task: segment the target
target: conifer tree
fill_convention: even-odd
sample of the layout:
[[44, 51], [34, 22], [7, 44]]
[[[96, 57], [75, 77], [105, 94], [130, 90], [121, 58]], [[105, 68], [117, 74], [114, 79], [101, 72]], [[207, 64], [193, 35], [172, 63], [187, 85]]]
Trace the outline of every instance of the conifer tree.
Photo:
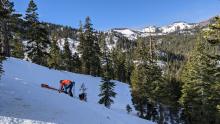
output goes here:
[[[211, 59], [214, 61], [219, 62], [220, 60], [220, 54], [219, 50], [220, 40], [220, 17], [218, 16], [214, 18], [213, 23], [209, 25], [209, 29], [204, 31], [204, 36], [207, 41], [212, 45], [213, 48], [214, 46], [214, 52], [209, 54]], [[212, 97], [217, 98], [219, 95], [220, 97], [220, 66], [216, 66], [212, 71], [214, 72], [214, 76], [216, 77], [216, 81], [212, 87], [213, 95]], [[218, 111], [219, 109], [218, 118], [219, 116], [218, 120], [220, 120], [220, 103], [218, 100], [215, 102], [219, 102], [217, 106]], [[216, 122], [219, 123], [220, 123], [220, 121]]]
[[72, 53], [70, 49], [69, 43], [67, 38], [65, 38], [64, 48], [62, 58], [63, 58], [63, 62], [64, 66], [63, 64], [65, 70], [72, 71], [73, 67], [73, 63], [72, 59], [73, 61], [72, 54]]
[[111, 53], [107, 45], [107, 42], [105, 38], [105, 34], [104, 33], [100, 33], [100, 36], [98, 38], [98, 43], [100, 44], [101, 56], [102, 73], [103, 75], [103, 72], [105, 72], [107, 64], [106, 63], [106, 59], [108, 62], [109, 68], [109, 72], [108, 72], [111, 79], [115, 78], [114, 77], [114, 71], [112, 66], [112, 62]]
[[209, 30], [204, 31], [204, 36], [209, 43], [215, 45], [220, 44], [220, 32], [219, 34], [220, 30], [220, 17], [215, 17], [213, 21], [214, 23], [209, 25]]
[[29, 23], [32, 25], [34, 25], [35, 23], [35, 25], [39, 22], [38, 19], [38, 13], [36, 12], [38, 8], [37, 7], [37, 6], [34, 1], [35, 0], [30, 0], [29, 5], [28, 3], [28, 7], [26, 11], [26, 12], [25, 16], [26, 14], [25, 18], [28, 22]]
[[[209, 30], [205, 31], [204, 32], [205, 38], [212, 46], [212, 48], [213, 46], [215, 50], [213, 54], [212, 52], [210, 57], [216, 61], [220, 61], [219, 44], [220, 46], [220, 17], [215, 17], [214, 19], [214, 23], [209, 25]], [[216, 67], [216, 69], [214, 69], [218, 72], [216, 72], [216, 76], [220, 76], [219, 69], [220, 71], [220, 67]]]
[[130, 49], [127, 53], [126, 51], [125, 65], [126, 75], [125, 73], [126, 81], [129, 85], [131, 83], [130, 78], [132, 73], [134, 69], [134, 65], [135, 67], [133, 60], [132, 54], [133, 54], [131, 50]]
[[187, 62], [185, 66], [181, 76], [181, 80], [183, 83], [182, 91], [182, 95], [180, 101], [180, 102], [184, 107], [184, 112], [186, 116], [186, 123], [189, 124], [193, 123], [194, 124], [199, 124], [203, 123], [210, 124], [214, 124], [218, 122], [216, 115], [217, 110], [217, 106], [220, 101], [219, 100], [219, 96], [218, 96], [213, 88], [218, 81], [213, 70], [216, 66], [216, 62], [209, 58], [207, 53], [205, 52], [206, 50], [206, 44], [200, 39], [198, 39], [196, 46], [196, 48], [191, 52]]
[[[94, 34], [94, 30], [92, 26], [91, 21], [89, 17], [87, 17], [85, 23], [84, 27], [84, 31], [83, 31], [82, 30], [82, 26], [80, 29], [80, 44], [78, 48], [80, 52], [81, 56], [81, 60], [83, 68], [83, 70], [86, 74], [90, 74], [95, 76], [100, 74], [101, 65], [100, 64], [100, 49], [96, 35]], [[82, 35], [82, 31], [83, 33]]]
[[113, 99], [111, 98], [116, 96], [116, 93], [114, 91], [115, 83], [110, 81], [111, 80], [107, 77], [103, 77], [102, 82], [102, 84], [100, 86], [101, 93], [98, 95], [101, 97], [99, 101], [99, 104], [104, 104], [105, 107], [110, 108], [111, 104], [114, 103]]
[[2, 56], [9, 56], [11, 55], [10, 50], [10, 45], [9, 41], [13, 39], [12, 34], [15, 28], [15, 26], [19, 19], [17, 18], [21, 16], [20, 14], [16, 14], [14, 9], [14, 5], [12, 1], [11, 3], [10, 0], [1, 0], [0, 3], [0, 34], [0, 52]]
[[181, 85], [182, 87], [181, 83], [180, 78], [178, 73], [179, 69], [177, 69], [172, 63], [172, 67], [171, 65], [167, 65], [168, 67], [164, 73], [163, 78], [164, 76], [164, 79], [163, 86], [161, 86], [160, 91], [158, 94], [160, 97], [160, 102], [163, 102], [161, 103], [174, 106], [178, 106], [178, 102], [177, 102], [181, 96]]
[[14, 47], [11, 53], [13, 57], [19, 58], [23, 59], [24, 57], [24, 47], [22, 42], [15, 39], [14, 43]]
[[91, 63], [91, 73], [90, 71], [91, 75], [97, 76], [100, 76], [101, 70], [101, 59], [100, 61], [101, 56], [101, 52], [98, 42], [97, 36], [95, 36], [95, 38], [94, 42], [92, 46], [92, 56], [90, 61], [91, 61], [90, 65]]
[[117, 48], [114, 48], [111, 53], [112, 63], [113, 63], [114, 75], [115, 77], [114, 78], [120, 81], [125, 82], [126, 82], [126, 64], [125, 66], [126, 62], [126, 56], [125, 51], [124, 53], [121, 49]]
[[86, 47], [85, 46], [85, 41], [84, 36], [83, 25], [81, 21], [80, 20], [79, 34], [78, 38], [79, 36], [79, 44], [77, 48], [78, 51], [81, 56], [80, 60], [81, 58], [81, 72], [83, 73], [87, 73], [88, 72], [86, 67], [88, 67], [88, 63], [86, 57], [87, 55], [85, 51]]
[[12, 35], [13, 30], [14, 32], [15, 26], [16, 24], [19, 19], [17, 18], [21, 16], [20, 14], [16, 14], [14, 8], [14, 3], [9, 0], [1, 0], [0, 3], [0, 77], [3, 72], [2, 61], [7, 58], [5, 58], [6, 56], [9, 57], [11, 56], [10, 40], [14, 39], [13, 38]]
[[27, 32], [28, 42], [26, 52], [27, 50], [28, 56], [33, 62], [34, 62], [41, 65], [47, 65], [47, 58], [49, 54], [47, 53], [47, 49], [50, 43], [49, 41], [48, 34], [48, 33], [45, 28], [38, 20], [37, 6], [34, 2], [33, 0], [30, 0], [28, 7], [26, 11], [26, 14], [25, 18], [27, 22], [27, 26], [28, 28]]
[[51, 68], [57, 69], [61, 69], [61, 65], [62, 61], [61, 52], [57, 44], [57, 40], [55, 36], [53, 36], [52, 39], [52, 41], [49, 54], [50, 56], [48, 59], [48, 66]]
[[13, 57], [19, 58], [23, 59], [24, 57], [24, 46], [18, 35], [14, 36], [15, 38], [13, 40], [13, 47], [11, 53]]
[[72, 62], [73, 60], [73, 72], [77, 72], [80, 73], [81, 71], [81, 63], [80, 58], [78, 54], [79, 53], [74, 53], [72, 57], [73, 58]]
[[135, 54], [137, 56], [136, 61], [137, 61], [136, 66], [131, 76], [132, 98], [132, 100], [135, 108], [138, 112], [138, 114], [140, 117], [149, 119], [153, 117], [154, 111], [153, 103], [157, 102], [158, 98], [157, 99], [158, 88], [159, 90], [159, 85], [161, 82], [161, 75], [162, 75], [160, 67], [157, 66], [155, 60], [155, 58], [152, 59], [151, 55], [149, 52], [149, 48], [146, 42], [145, 42], [141, 39], [138, 40], [136, 51]]
[[91, 64], [92, 50], [92, 45], [94, 40], [93, 33], [92, 35], [93, 28], [91, 27], [92, 23], [91, 25], [90, 20], [89, 18], [86, 19], [86, 23], [84, 27], [84, 28], [86, 31], [85, 33], [85, 30], [83, 36], [81, 33], [80, 38], [80, 43], [79, 48], [80, 46], [79, 50], [80, 48], [82, 62], [83, 66], [83, 70], [86, 74], [90, 74], [91, 70], [91, 66], [90, 62]]
[[102, 79], [102, 84], [100, 85], [100, 89], [101, 93], [98, 95], [101, 97], [99, 101], [99, 104], [104, 104], [105, 107], [110, 108], [111, 104], [114, 103], [113, 99], [111, 98], [116, 96], [116, 93], [114, 91], [115, 83], [113, 82], [111, 82], [110, 75], [109, 70], [110, 72], [109, 63], [108, 57], [108, 53], [106, 50], [104, 53], [105, 58], [104, 56], [105, 59], [103, 60], [106, 62], [106, 66], [104, 76]]
[[[210, 54], [211, 59], [217, 62], [219, 62], [220, 60], [220, 54], [219, 50], [220, 40], [220, 17], [218, 16], [219, 17], [215, 17], [212, 24], [209, 25], [209, 30], [204, 31], [204, 36], [207, 41], [212, 45], [213, 48], [214, 46], [214, 53], [210, 53], [211, 55]], [[218, 66], [216, 66], [212, 71], [216, 74], [214, 74], [216, 78], [215, 86], [214, 84], [212, 91], [214, 91], [213, 96], [214, 94], [213, 98], [214, 97], [220, 96], [220, 67]], [[220, 103], [220, 101], [217, 108], [219, 109]], [[220, 110], [219, 112], [219, 119], [220, 117]]]

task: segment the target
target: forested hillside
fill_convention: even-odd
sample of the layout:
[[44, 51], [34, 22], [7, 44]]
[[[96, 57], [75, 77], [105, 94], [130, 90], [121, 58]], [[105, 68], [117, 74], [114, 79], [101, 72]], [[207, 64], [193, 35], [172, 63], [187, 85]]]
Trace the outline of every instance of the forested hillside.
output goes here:
[[[109, 80], [117, 80], [129, 84], [131, 88], [132, 101], [139, 117], [162, 124], [168, 123], [175, 124], [183, 123], [188, 124], [220, 124], [220, 18], [216, 17], [212, 18], [208, 21], [195, 24], [177, 23], [167, 26], [154, 28], [153, 26], [142, 31], [133, 29], [123, 28], [111, 29], [107, 31], [100, 31], [95, 29], [89, 16], [85, 17], [85, 21], [79, 22], [80, 26], [75, 28], [39, 21], [38, 9], [34, 0], [30, 0], [30, 2], [25, 15], [18, 14], [14, 9], [13, 3], [7, 0], [0, 1], [0, 48], [1, 52], [0, 63], [6, 59], [11, 56], [33, 62], [34, 63], [54, 69], [95, 76], [103, 77], [102, 91], [106, 90], [106, 87], [111, 87], [113, 91], [108, 94], [100, 94], [100, 99], [109, 95], [108, 100], [112, 97], [115, 97], [114, 88], [114, 84]], [[100, 100], [99, 104], [103, 104], [110, 109], [112, 102]], [[2, 68], [2, 64], [0, 64], [0, 74], [5, 73]]]

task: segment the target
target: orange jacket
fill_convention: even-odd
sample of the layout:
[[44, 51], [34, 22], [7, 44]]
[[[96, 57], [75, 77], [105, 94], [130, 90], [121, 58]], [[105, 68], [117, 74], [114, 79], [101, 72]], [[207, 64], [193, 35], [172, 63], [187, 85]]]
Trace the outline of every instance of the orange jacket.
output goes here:
[[62, 89], [64, 85], [68, 85], [72, 83], [72, 81], [70, 80], [61, 80], [60, 83], [60, 89]]

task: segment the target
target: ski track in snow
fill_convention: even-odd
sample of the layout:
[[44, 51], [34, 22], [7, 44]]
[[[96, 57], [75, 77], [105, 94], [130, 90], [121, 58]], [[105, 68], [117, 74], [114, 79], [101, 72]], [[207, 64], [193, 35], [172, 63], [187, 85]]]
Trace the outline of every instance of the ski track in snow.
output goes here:
[[[59, 71], [40, 66], [29, 62], [13, 58], [9, 58], [3, 62], [4, 73], [0, 81], [0, 124], [12, 124], [16, 123], [29, 124], [41, 124], [51, 122], [51, 123], [66, 124], [153, 124], [153, 122], [141, 119], [135, 116], [135, 112], [133, 107], [133, 112], [129, 116], [126, 112], [126, 105], [128, 104], [132, 105], [131, 101], [130, 90], [128, 85], [117, 81], [113, 81], [116, 83], [115, 91], [118, 93], [115, 99], [114, 98], [114, 103], [111, 107], [111, 109], [107, 109], [103, 106], [98, 104], [99, 97], [98, 97], [101, 78], [88, 75], [77, 74], [64, 71]], [[76, 83], [75, 94], [78, 95], [81, 84], [84, 83], [87, 89], [88, 98], [88, 102], [83, 102], [77, 99], [74, 99], [64, 94], [60, 94], [57, 92], [42, 88], [40, 86], [41, 83], [46, 83], [58, 89], [59, 85], [58, 81], [62, 79], [67, 79], [74, 80]]]

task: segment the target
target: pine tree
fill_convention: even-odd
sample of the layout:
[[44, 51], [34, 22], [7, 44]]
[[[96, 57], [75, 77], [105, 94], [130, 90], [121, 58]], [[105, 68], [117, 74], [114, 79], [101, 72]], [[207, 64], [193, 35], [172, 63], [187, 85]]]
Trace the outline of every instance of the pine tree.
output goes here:
[[148, 101], [147, 97], [148, 98], [145, 94], [146, 91], [145, 90], [143, 86], [144, 86], [142, 82], [143, 81], [139, 81], [142, 79], [142, 75], [140, 74], [144, 74], [143, 69], [138, 67], [137, 65], [132, 73], [131, 77], [131, 81], [132, 93], [131, 92], [132, 97], [132, 101], [136, 110], [138, 111], [138, 116], [142, 117], [143, 118], [144, 118], [144, 114], [148, 111], [146, 111], [146, 106], [148, 102]]
[[79, 44], [77, 48], [78, 51], [80, 55], [82, 55], [84, 56], [81, 56], [80, 60], [81, 62], [81, 72], [84, 73], [88, 72], [86, 67], [87, 67], [88, 62], [87, 61], [85, 55], [86, 57], [85, 46], [85, 41], [84, 36], [83, 25], [81, 21], [80, 22], [79, 33], [78, 38], [79, 36]]
[[52, 41], [49, 54], [50, 56], [48, 59], [48, 66], [51, 68], [57, 69], [61, 69], [61, 65], [62, 61], [61, 52], [57, 44], [57, 40], [55, 36], [53, 36], [52, 39]]
[[114, 78], [120, 81], [125, 82], [126, 82], [126, 64], [125, 66], [126, 62], [126, 56], [125, 52], [124, 52], [118, 48], [114, 48], [111, 53], [112, 62], [114, 71], [114, 76], [115, 76]]
[[[98, 43], [100, 44], [101, 56], [102, 73], [103, 74], [103, 72], [105, 72], [107, 64], [106, 64], [107, 62], [105, 61], [108, 61], [109, 71], [110, 72], [108, 72], [111, 79], [115, 78], [114, 77], [114, 71], [112, 66], [112, 62], [111, 53], [107, 45], [107, 42], [105, 38], [105, 34], [101, 32], [99, 37], [98, 38]], [[105, 75], [101, 75], [103, 76]]]
[[36, 12], [38, 8], [37, 7], [37, 6], [34, 1], [35, 0], [30, 0], [28, 7], [26, 11], [26, 15], [25, 18], [28, 22], [29, 23], [30, 23], [33, 27], [35, 23], [35, 25], [39, 22], [38, 19], [38, 13]]
[[80, 27], [80, 44], [78, 48], [81, 55], [81, 60], [83, 68], [83, 72], [87, 74], [92, 74], [90, 75], [96, 76], [100, 74], [101, 65], [100, 64], [100, 48], [98, 43], [97, 38], [94, 33], [94, 29], [92, 27], [91, 21], [89, 17], [87, 17], [85, 23], [84, 27], [84, 31], [82, 31], [82, 27]]
[[159, 91], [158, 96], [160, 96], [160, 102], [162, 102], [164, 104], [168, 105], [172, 105], [173, 107], [178, 106], [178, 102], [177, 102], [181, 96], [181, 85], [182, 87], [181, 82], [179, 77], [180, 75], [178, 73], [179, 69], [177, 69], [172, 63], [172, 66], [168, 65], [166, 66], [169, 66], [164, 73], [163, 77], [164, 77], [163, 87], [162, 85], [160, 88], [160, 93]]
[[98, 76], [100, 76], [101, 70], [101, 59], [100, 61], [101, 55], [101, 51], [98, 43], [98, 39], [96, 35], [93, 37], [95, 38], [94, 42], [92, 46], [92, 55], [93, 55], [91, 59], [91, 64], [90, 62], [91, 66], [91, 75]]
[[65, 40], [63, 54], [62, 56], [64, 65], [63, 66], [65, 70], [72, 71], [73, 67], [73, 63], [72, 59], [73, 61], [72, 54], [72, 53], [70, 49], [69, 43], [67, 38], [65, 38]]
[[11, 53], [13, 57], [19, 58], [23, 59], [24, 57], [24, 46], [20, 38], [18, 37], [20, 36], [15, 36], [14, 40], [13, 41], [13, 47]]
[[[213, 54], [212, 52], [210, 57], [216, 61], [220, 61], [219, 44], [220, 46], [220, 17], [215, 17], [214, 19], [214, 23], [210, 25], [209, 26], [209, 30], [205, 31], [204, 32], [205, 38], [212, 46], [212, 48], [213, 46], [215, 50]], [[216, 71], [216, 74], [215, 74], [217, 77], [220, 76], [219, 69], [220, 71], [220, 67], [216, 67], [215, 70], [212, 71]]]
[[[219, 17], [215, 17], [212, 24], [209, 25], [209, 30], [206, 30], [202, 33], [204, 33], [204, 36], [207, 42], [208, 41], [212, 46], [213, 49], [214, 47], [214, 51], [213, 53], [209, 53], [211, 54], [210, 57], [212, 60], [217, 62], [220, 61], [219, 44], [220, 46], [220, 17], [218, 16]], [[217, 98], [218, 98], [219, 95], [220, 97], [220, 67], [218, 66], [216, 66], [212, 71], [214, 72], [214, 76], [216, 79], [216, 80], [211, 90], [213, 91], [212, 96], [212, 97]], [[218, 118], [218, 122], [216, 123], [220, 123], [220, 104], [219, 100], [216, 100], [216, 102], [219, 102], [216, 108], [218, 109], [219, 113], [217, 114]]]
[[215, 72], [213, 70], [216, 66], [216, 62], [215, 62], [209, 58], [207, 53], [205, 52], [206, 50], [206, 44], [200, 39], [198, 39], [196, 46], [196, 48], [191, 52], [187, 62], [185, 66], [181, 76], [181, 80], [183, 83], [182, 91], [182, 95], [180, 101], [180, 102], [184, 107], [184, 112], [186, 116], [186, 123], [189, 124], [193, 123], [194, 124], [199, 124], [203, 123], [210, 124], [217, 124], [218, 121], [216, 116], [217, 108], [216, 108], [219, 102], [219, 95], [218, 97], [216, 93], [213, 93], [214, 91], [213, 87], [217, 81], [215, 76]]
[[6, 59], [5, 56], [10, 57], [11, 55], [10, 40], [12, 40], [13, 39], [12, 34], [15, 28], [15, 26], [19, 19], [17, 18], [21, 16], [21, 15], [15, 13], [14, 6], [13, 2], [11, 2], [8, 0], [1, 0], [0, 3], [0, 36], [0, 77], [3, 72], [4, 72], [3, 69], [2, 65], [2, 61]]
[[43, 25], [39, 23], [38, 19], [38, 15], [36, 11], [37, 11], [37, 6], [34, 2], [33, 0], [30, 0], [30, 2], [26, 11], [26, 15], [25, 18], [27, 22], [27, 26], [28, 28], [27, 32], [28, 42], [26, 52], [27, 50], [28, 56], [33, 62], [34, 62], [41, 65], [47, 65], [47, 58], [49, 54], [47, 53], [47, 49], [50, 44], [48, 36], [48, 33]]
[[13, 39], [12, 34], [15, 28], [15, 26], [19, 19], [17, 18], [21, 16], [21, 15], [15, 13], [14, 6], [13, 2], [11, 2], [8, 0], [1, 0], [0, 3], [0, 34], [0, 54], [3, 56], [9, 56], [11, 55], [10, 50], [10, 45], [9, 41]]
[[115, 97], [116, 95], [116, 93], [114, 91], [115, 83], [110, 81], [110, 79], [106, 77], [105, 76], [102, 80], [102, 85], [100, 85], [101, 94], [100, 92], [99, 96], [101, 97], [99, 101], [99, 104], [104, 104], [105, 107], [110, 108], [111, 104], [115, 102], [111, 99], [111, 97]]
[[204, 36], [209, 43], [215, 45], [220, 44], [220, 32], [219, 34], [220, 28], [220, 17], [215, 17], [213, 21], [214, 23], [209, 25], [209, 30], [204, 31]]
[[125, 65], [126, 75], [125, 73], [126, 81], [129, 85], [131, 82], [130, 78], [132, 73], [134, 69], [134, 65], [135, 67], [133, 60], [132, 54], [133, 54], [131, 50], [130, 50], [127, 52], [126, 53]]
[[89, 71], [90, 69], [90, 74], [95, 76], [100, 75], [100, 71], [101, 67], [100, 62], [100, 48], [99, 46], [97, 37], [94, 32], [90, 18], [91, 17], [87, 17], [85, 21], [85, 23], [84, 27], [85, 31], [84, 35], [88, 46], [88, 51], [89, 57], [88, 55], [90, 67]]
[[116, 95], [116, 93], [114, 91], [115, 83], [113, 82], [111, 82], [110, 75], [109, 70], [110, 72], [109, 63], [108, 57], [108, 53], [106, 50], [104, 53], [105, 58], [104, 56], [105, 59], [103, 60], [106, 62], [106, 66], [104, 76], [102, 79], [102, 84], [100, 85], [100, 89], [101, 93], [98, 95], [101, 97], [99, 101], [99, 104], [104, 104], [105, 107], [110, 108], [111, 104], [115, 102], [111, 99], [111, 97], [115, 97]]
[[147, 44], [147, 43], [140, 39], [139, 38], [135, 54], [136, 58], [136, 66], [131, 76], [132, 98], [132, 101], [136, 110], [139, 112], [138, 115], [143, 118], [152, 119], [150, 118], [155, 118], [154, 111], [154, 104], [156, 104], [158, 100], [157, 96], [159, 87], [162, 82], [161, 77], [162, 73], [160, 67], [157, 66], [155, 61], [155, 57], [152, 58], [150, 51], [149, 53], [149, 48]]
[[80, 73], [81, 71], [81, 63], [80, 58], [78, 54], [79, 53], [74, 53], [72, 58], [73, 58], [72, 62], [73, 60], [73, 72], [77, 72]]

